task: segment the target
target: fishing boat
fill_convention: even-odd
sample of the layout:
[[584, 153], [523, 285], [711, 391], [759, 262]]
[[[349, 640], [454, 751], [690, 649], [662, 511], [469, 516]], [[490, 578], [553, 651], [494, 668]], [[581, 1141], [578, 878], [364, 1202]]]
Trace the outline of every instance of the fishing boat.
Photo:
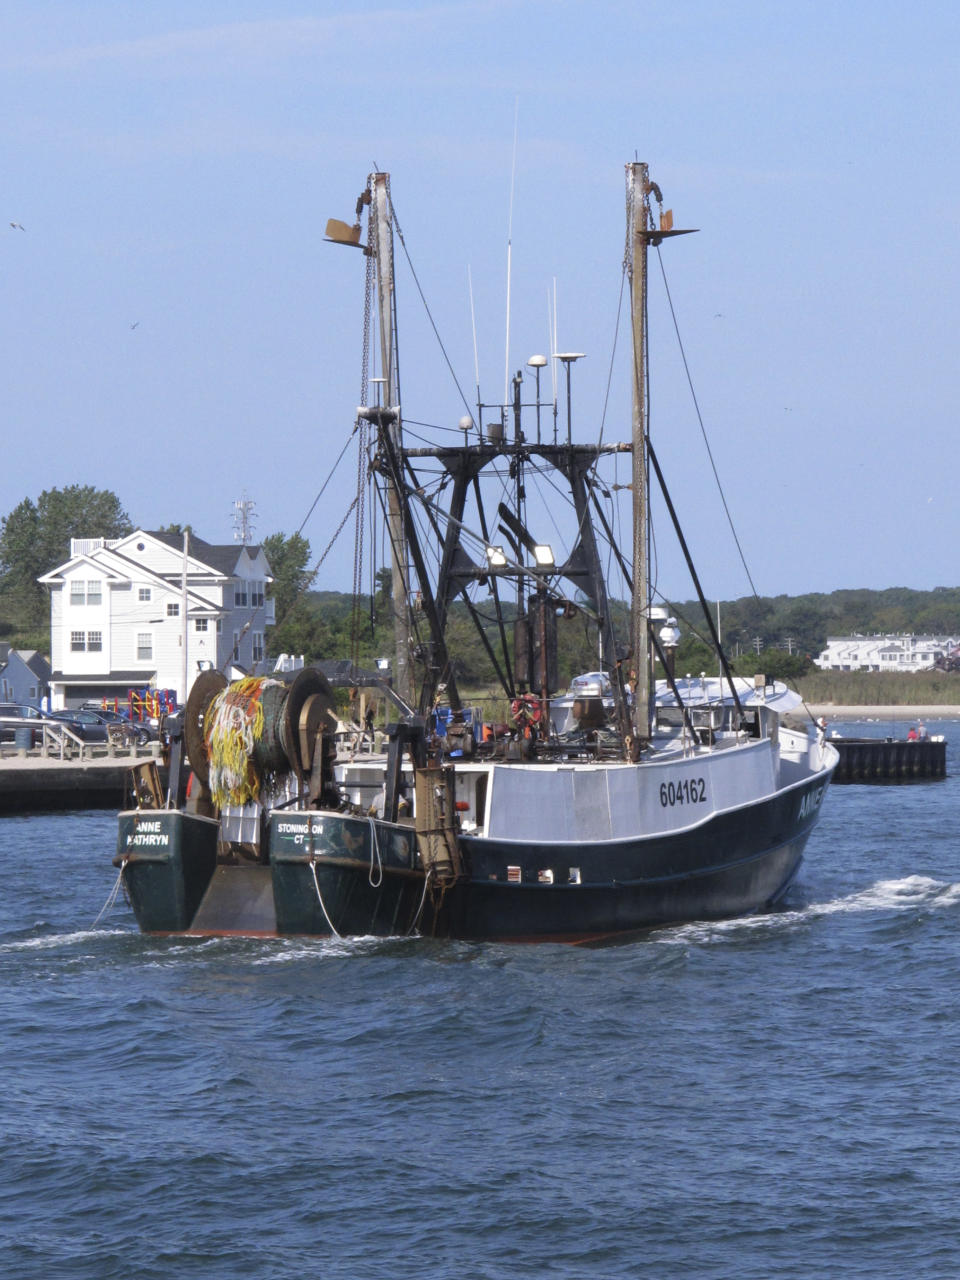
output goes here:
[[[396, 219], [386, 173], [370, 174], [352, 224], [330, 220], [327, 239], [363, 250], [367, 268], [365, 353], [378, 343], [380, 377], [363, 377], [371, 392], [355, 417], [359, 448], [381, 497], [391, 554], [391, 585], [397, 640], [390, 681], [347, 660], [300, 672], [293, 680], [227, 682], [210, 671], [190, 691], [180, 737], [197, 787], [185, 804], [175, 783], [165, 798], [149, 780], [141, 788], [153, 801], [121, 813], [117, 861], [142, 928], [155, 932], [236, 932], [308, 935], [409, 934], [484, 940], [600, 942], [666, 924], [737, 916], [778, 904], [796, 875], [838, 757], [824, 736], [788, 728], [781, 718], [801, 701], [780, 682], [734, 675], [727, 664], [650, 436], [647, 355], [647, 251], [680, 234], [644, 164], [627, 165], [627, 272], [632, 306], [632, 424], [625, 442], [573, 440], [569, 372], [579, 353], [555, 354], [567, 378], [567, 433], [542, 429], [539, 373], [547, 360], [535, 356], [536, 401], [523, 404], [523, 374], [514, 376], [507, 404], [485, 405], [461, 421], [462, 442], [414, 443], [404, 428], [397, 355], [393, 250]], [[718, 676], [677, 678], [672, 667], [676, 628], [650, 587], [651, 484], [655, 478], [684, 553], [717, 652]], [[511, 711], [507, 723], [488, 733], [463, 704], [448, 629], [456, 609], [474, 623]], [[395, 705], [384, 752], [346, 753], [337, 749], [337, 688], [372, 684]], [[556, 718], [558, 629], [577, 620], [591, 628], [599, 663]], [[571, 530], [562, 553], [533, 534], [528, 488], [543, 476], [570, 501]], [[623, 555], [603, 502], [611, 493], [603, 467], [617, 461], [630, 465], [631, 555]], [[628, 626], [617, 625], [620, 596], [630, 597]], [[156, 837], [166, 834], [170, 855], [164, 863]], [[620, 574], [619, 586], [606, 581], [607, 562]]]

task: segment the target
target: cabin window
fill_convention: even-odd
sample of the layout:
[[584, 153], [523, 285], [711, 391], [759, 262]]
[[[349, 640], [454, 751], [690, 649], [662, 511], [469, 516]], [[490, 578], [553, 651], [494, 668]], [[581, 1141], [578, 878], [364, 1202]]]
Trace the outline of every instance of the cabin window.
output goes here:
[[152, 659], [152, 635], [149, 633], [138, 633], [137, 638], [137, 656], [138, 660], [148, 660]]
[[168, 617], [178, 617], [179, 615], [180, 607], [178, 602], [168, 602], [166, 608], [166, 613]]
[[507, 865], [507, 881], [510, 883], [521, 883], [522, 877], [521, 867], [517, 865]]
[[151, 588], [147, 587], [140, 587], [138, 590], [138, 600], [141, 602], [149, 602], [151, 599]]
[[103, 647], [102, 636], [102, 631], [89, 631], [87, 639], [87, 650], [93, 652], [101, 652]]
[[81, 652], [85, 651], [85, 646], [86, 636], [84, 631], [71, 631], [71, 651], [76, 652]]
[[478, 827], [483, 827], [485, 820], [485, 812], [487, 796], [488, 782], [488, 777], [485, 773], [477, 778], [475, 795], [474, 800], [474, 815], [475, 821]]
[[205, 618], [199, 618], [195, 620], [195, 631], [205, 633], [208, 629], [208, 620]]

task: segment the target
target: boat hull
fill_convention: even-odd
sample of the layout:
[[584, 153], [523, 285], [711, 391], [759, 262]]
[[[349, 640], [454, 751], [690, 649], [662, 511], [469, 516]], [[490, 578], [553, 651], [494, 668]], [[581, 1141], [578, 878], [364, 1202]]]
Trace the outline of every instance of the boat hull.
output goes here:
[[464, 837], [461, 843], [470, 868], [469, 879], [447, 891], [435, 917], [427, 911], [423, 930], [463, 939], [515, 941], [596, 941], [670, 924], [735, 917], [777, 904], [795, 878], [827, 784], [821, 776], [802, 786], [712, 817], [689, 830], [648, 838], [568, 845], [482, 840]]
[[177, 810], [142, 810], [122, 811], [119, 816], [117, 851], [113, 864], [122, 867], [123, 880], [139, 927], [143, 933], [179, 933], [188, 930], [216, 869], [219, 821]]
[[274, 811], [268, 818], [269, 853], [278, 933], [320, 936], [396, 936], [414, 932], [424, 897], [425, 877], [418, 865], [415, 835], [410, 827], [332, 813]]
[[[117, 863], [125, 858], [124, 877], [141, 930], [156, 933], [238, 933], [313, 936], [402, 936], [414, 933], [467, 940], [588, 942], [614, 939], [663, 925], [735, 917], [777, 904], [795, 877], [830, 777], [829, 768], [772, 795], [706, 816], [703, 820], [673, 831], [603, 840], [512, 840], [461, 834], [460, 839], [466, 874], [445, 889], [425, 877], [413, 826], [329, 811], [272, 810], [265, 825], [269, 864], [242, 880], [238, 868], [216, 867], [216, 822], [176, 811], [121, 813]], [[272, 897], [273, 915], [263, 906]]]

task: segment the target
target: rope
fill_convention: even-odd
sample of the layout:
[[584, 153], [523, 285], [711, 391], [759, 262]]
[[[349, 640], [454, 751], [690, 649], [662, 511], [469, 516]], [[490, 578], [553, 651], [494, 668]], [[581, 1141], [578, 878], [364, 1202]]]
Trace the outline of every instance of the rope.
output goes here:
[[448, 354], [441, 338], [425, 295], [421, 286], [403, 235], [389, 191], [388, 196], [391, 217], [396, 234], [402, 248], [415, 285], [430, 324], [451, 377], [469, 416], [473, 419], [473, 413], [459, 382]]
[[687, 380], [704, 443], [730, 529], [745, 573], [755, 598], [759, 597], [743, 552], [719, 476], [696, 395], [669, 287], [661, 253], [657, 245], [657, 254], [666, 295]]
[[416, 913], [411, 924], [404, 935], [408, 937], [418, 928], [420, 919], [425, 903], [431, 876], [434, 869], [430, 868], [424, 875], [424, 887], [420, 902]]
[[342, 936], [333, 923], [326, 909], [319, 886], [316, 869], [316, 859], [312, 859], [310, 864], [317, 897], [323, 913], [328, 925], [332, 932], [338, 939], [342, 939]]
[[95, 929], [108, 910], [112, 909], [116, 902], [123, 882], [123, 877], [125, 869], [128, 863], [128, 859], [124, 858], [122, 861], [117, 879], [103, 907], [97, 917], [92, 924], [91, 929]]
[[264, 714], [261, 699], [265, 687], [279, 683], [254, 676], [231, 684], [213, 699], [206, 718], [205, 739], [210, 768], [209, 785], [214, 802], [221, 809], [226, 804], [240, 805], [259, 797], [261, 779], [253, 757], [255, 746], [262, 739], [264, 728]]
[[[368, 819], [371, 835], [370, 869], [368, 875], [368, 881], [372, 888], [379, 888], [383, 881], [383, 865], [378, 840], [377, 827], [374, 819], [370, 816]], [[374, 879], [374, 853], [376, 857], [377, 873], [377, 880]]]
[[302, 599], [310, 588], [323, 563], [346, 524], [349, 517], [357, 504], [358, 499], [355, 495], [343, 518], [324, 551], [295, 597], [285, 615], [277, 625], [277, 630], [286, 623]]

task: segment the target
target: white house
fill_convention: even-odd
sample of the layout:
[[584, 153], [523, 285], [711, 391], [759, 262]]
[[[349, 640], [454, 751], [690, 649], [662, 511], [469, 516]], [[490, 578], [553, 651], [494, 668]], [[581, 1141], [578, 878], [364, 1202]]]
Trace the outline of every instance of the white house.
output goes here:
[[104, 697], [126, 701], [130, 689], [152, 688], [172, 691], [181, 706], [198, 672], [208, 668], [252, 674], [264, 663], [264, 628], [274, 623], [274, 603], [264, 595], [272, 574], [261, 547], [235, 544], [212, 545], [191, 534], [185, 553], [183, 535], [138, 530], [120, 539], [72, 539], [69, 560], [38, 579], [51, 589], [51, 701], [54, 709]]
[[813, 662], [822, 670], [852, 671], [856, 670], [916, 672], [932, 669], [936, 662], [960, 644], [958, 636], [922, 636], [890, 634], [868, 636], [858, 635], [828, 637], [826, 647]]

